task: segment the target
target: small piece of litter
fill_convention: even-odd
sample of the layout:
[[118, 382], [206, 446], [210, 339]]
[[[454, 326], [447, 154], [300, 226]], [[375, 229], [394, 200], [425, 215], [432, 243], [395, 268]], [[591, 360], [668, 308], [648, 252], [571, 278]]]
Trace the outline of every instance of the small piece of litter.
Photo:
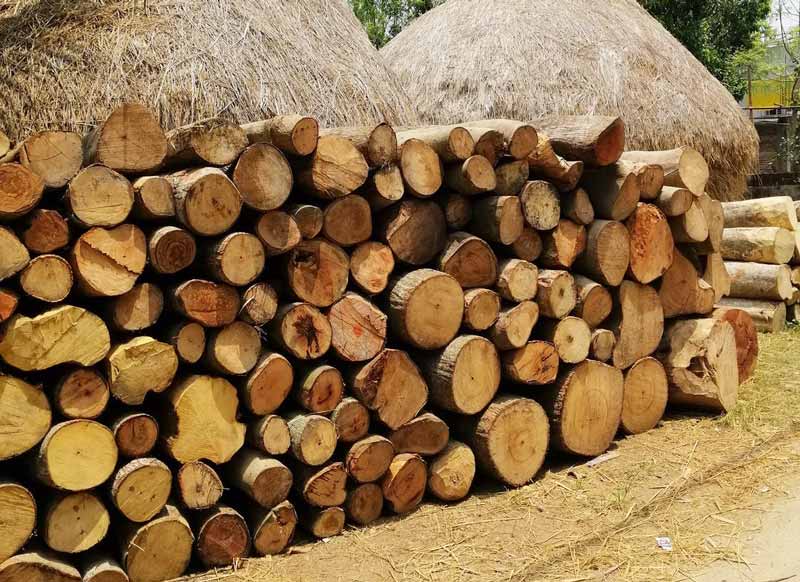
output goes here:
[[589, 467], [594, 467], [600, 464], [621, 456], [618, 451], [611, 451], [606, 453], [592, 459], [585, 464]]
[[665, 551], [671, 552], [673, 549], [672, 540], [668, 537], [656, 537], [656, 542], [659, 548]]

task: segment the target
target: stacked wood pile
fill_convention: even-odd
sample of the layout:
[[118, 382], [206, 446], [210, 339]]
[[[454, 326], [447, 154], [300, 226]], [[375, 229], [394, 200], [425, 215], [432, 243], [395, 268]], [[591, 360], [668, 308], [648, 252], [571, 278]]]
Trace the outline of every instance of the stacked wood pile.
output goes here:
[[759, 331], [776, 332], [783, 330], [787, 321], [800, 321], [800, 229], [798, 225], [798, 214], [800, 207], [789, 196], [782, 196], [723, 203], [725, 226], [722, 250], [731, 279], [731, 288], [729, 297], [720, 302], [720, 307], [741, 309], [749, 313]]
[[314, 119], [294, 115], [241, 125], [216, 118], [165, 133], [147, 109], [127, 103], [86, 137], [54, 130], [37, 133], [9, 150], [0, 163], [0, 361], [0, 581], [158, 581], [179, 576], [193, 563], [208, 568], [228, 565], [245, 556], [281, 553], [300, 529], [318, 539], [416, 507], [425, 495], [451, 503], [468, 496], [477, 472], [514, 488], [531, 482], [550, 450], [591, 457], [605, 452], [619, 431], [633, 435], [655, 427], [669, 402], [722, 412], [735, 404], [738, 382], [752, 371], [755, 339], [745, 311], [712, 312], [729, 285], [720, 253], [723, 209], [704, 193], [708, 169], [696, 151], [624, 152], [624, 124], [615, 118], [558, 118], [532, 124], [492, 119], [455, 127], [319, 129]]

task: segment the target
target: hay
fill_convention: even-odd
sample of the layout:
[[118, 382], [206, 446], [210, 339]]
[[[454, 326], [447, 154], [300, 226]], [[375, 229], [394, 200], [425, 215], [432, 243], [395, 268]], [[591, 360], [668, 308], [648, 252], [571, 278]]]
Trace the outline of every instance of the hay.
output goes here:
[[747, 174], [756, 169], [759, 137], [728, 91], [673, 37], [634, 0], [450, 0], [417, 19], [381, 50], [381, 55], [399, 77], [421, 115], [427, 122], [448, 123], [491, 117], [507, 117], [531, 120], [550, 114], [620, 114], [626, 121], [629, 149], [665, 149], [688, 144], [700, 150], [712, 165], [713, 179], [709, 193], [721, 199], [735, 199], [744, 195]]
[[324, 125], [357, 125], [384, 121], [412, 124], [418, 120], [404, 91], [383, 64], [345, 0], [305, 0], [301, 3], [273, 0], [0, 0], [0, 82], [3, 86], [3, 104], [0, 108], [0, 129], [17, 139], [32, 131], [47, 128], [85, 129], [123, 100], [138, 101], [159, 112], [163, 124], [169, 128], [221, 113], [230, 114], [244, 122], [282, 113], [300, 113], [318, 116]]

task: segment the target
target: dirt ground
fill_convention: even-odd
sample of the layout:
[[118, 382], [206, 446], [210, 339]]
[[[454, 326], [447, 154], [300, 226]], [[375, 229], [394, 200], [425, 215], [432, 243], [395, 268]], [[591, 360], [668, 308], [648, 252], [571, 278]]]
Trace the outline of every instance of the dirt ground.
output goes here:
[[[741, 388], [738, 408], [723, 419], [700, 416], [670, 416], [650, 433], [619, 439], [605, 461], [590, 467], [577, 458], [554, 458], [531, 485], [517, 490], [480, 488], [471, 498], [451, 507], [429, 502], [403, 518], [388, 518], [368, 528], [352, 529], [331, 540], [295, 546], [288, 555], [246, 561], [236, 568], [192, 578], [195, 582], [301, 582], [500, 581], [511, 582], [617, 580], [631, 581], [774, 582], [800, 578], [800, 431], [800, 331], [792, 330], [771, 336], [762, 335], [757, 376]], [[671, 550], [660, 548], [656, 538], [670, 538]]]

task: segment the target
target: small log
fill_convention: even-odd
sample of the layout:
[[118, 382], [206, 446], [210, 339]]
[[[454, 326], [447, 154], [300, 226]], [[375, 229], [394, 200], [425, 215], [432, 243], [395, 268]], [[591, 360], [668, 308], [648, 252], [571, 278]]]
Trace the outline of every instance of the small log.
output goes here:
[[301, 300], [309, 303], [317, 307], [328, 307], [343, 296], [349, 277], [349, 256], [338, 246], [320, 239], [310, 241], [303, 241], [294, 248], [288, 256], [287, 265], [287, 280], [292, 292]]
[[580, 160], [591, 166], [607, 166], [619, 160], [624, 150], [625, 136], [625, 128], [622, 119], [618, 117], [588, 116], [550, 116], [536, 121], [533, 125], [539, 130], [547, 134], [556, 153], [570, 160]]
[[450, 233], [447, 244], [438, 259], [438, 266], [440, 270], [454, 277], [459, 283], [463, 289], [492, 286], [497, 281], [498, 273], [497, 258], [489, 245], [484, 240], [465, 232]]
[[69, 227], [66, 220], [57, 210], [39, 209], [35, 210], [26, 217], [26, 224], [21, 235], [21, 240], [31, 253], [38, 254], [47, 254], [62, 249], [68, 245], [70, 240]]
[[424, 460], [416, 454], [402, 453], [395, 456], [382, 480], [382, 488], [384, 497], [390, 509], [395, 513], [401, 514], [410, 512], [419, 505], [425, 492], [427, 481], [427, 466]]
[[664, 187], [664, 182], [665, 178], [664, 169], [659, 164], [651, 164], [639, 162], [632, 162], [622, 159], [616, 163], [618, 175], [632, 174], [636, 175], [640, 184], [642, 200], [656, 200]]
[[[519, 195], [519, 199], [523, 216], [527, 224], [536, 230], [541, 231], [551, 230], [557, 226], [561, 213], [558, 193], [551, 183], [537, 180], [528, 182], [524, 187]], [[511, 241], [503, 244], [510, 244], [515, 241]]]
[[594, 221], [595, 217], [594, 209], [588, 194], [584, 188], [576, 188], [570, 192], [562, 194], [560, 200], [562, 215], [577, 224], [584, 225], [589, 225]]
[[464, 293], [464, 314], [463, 323], [465, 328], [472, 331], [485, 331], [495, 324], [499, 316], [500, 310], [500, 299], [498, 294], [491, 289], [472, 289]]
[[49, 499], [44, 508], [40, 533], [43, 540], [50, 549], [67, 554], [79, 553], [93, 548], [105, 538], [111, 521], [108, 511], [101, 500], [95, 494], [88, 492], [59, 493]]
[[581, 275], [574, 275], [577, 293], [577, 301], [574, 311], [574, 315], [584, 320], [591, 329], [595, 329], [606, 320], [611, 313], [613, 305], [613, 301], [610, 293], [605, 287]]
[[500, 133], [504, 139], [507, 145], [507, 152], [514, 160], [525, 160], [535, 150], [538, 143], [538, 135], [536, 129], [532, 126], [520, 121], [505, 119], [489, 119], [470, 122], [466, 125], [470, 127], [486, 128]]
[[298, 466], [295, 470], [296, 479], [293, 487], [306, 503], [314, 507], [330, 507], [342, 505], [346, 497], [346, 487], [347, 475], [344, 464], [340, 462], [334, 462], [321, 467], [311, 466]]
[[495, 129], [484, 127], [478, 127], [470, 125], [468, 129], [475, 142], [475, 154], [483, 156], [489, 161], [492, 166], [496, 166], [500, 159], [506, 156], [508, 152], [508, 143], [503, 133]]
[[129, 405], [138, 405], [143, 403], [148, 392], [160, 393], [167, 389], [172, 383], [178, 368], [178, 358], [171, 344], [164, 343], [147, 336], [139, 336], [125, 343], [114, 346], [109, 353], [107, 360], [107, 374], [111, 393], [118, 400]]
[[124, 332], [138, 332], [155, 325], [161, 316], [164, 305], [164, 297], [162, 291], [155, 285], [151, 283], [138, 284], [129, 292], [113, 299], [109, 306], [111, 324], [116, 330]]
[[310, 194], [322, 200], [331, 200], [351, 194], [365, 183], [368, 176], [369, 168], [364, 157], [349, 140], [334, 136], [324, 136], [319, 139], [315, 151], [306, 158], [293, 160], [295, 164], [295, 177], [297, 184]]
[[291, 439], [290, 454], [300, 462], [310, 466], [318, 466], [327, 462], [333, 456], [337, 442], [336, 426], [328, 418], [315, 414], [307, 414], [296, 412], [287, 416]]
[[293, 539], [298, 519], [294, 506], [287, 500], [268, 510], [258, 507], [252, 509], [248, 521], [252, 533], [253, 549], [256, 555], [263, 556], [279, 554], [287, 548]]
[[344, 510], [340, 507], [329, 507], [325, 508], [303, 507], [301, 509], [299, 522], [303, 528], [307, 530], [313, 537], [320, 539], [326, 539], [341, 534], [345, 526], [346, 515]]
[[331, 346], [332, 329], [328, 318], [315, 307], [307, 303], [292, 303], [280, 307], [269, 325], [270, 338], [280, 347], [301, 360], [312, 360], [324, 356]]
[[495, 170], [495, 178], [496, 184], [493, 192], [500, 196], [518, 195], [529, 179], [530, 173], [530, 167], [527, 159], [521, 159], [500, 164]]
[[712, 253], [705, 256], [705, 269], [702, 276], [704, 281], [710, 285], [714, 289], [715, 303], [730, 294], [731, 284], [731, 280], [723, 259], [721, 253]]
[[245, 448], [239, 452], [225, 468], [226, 479], [233, 485], [262, 507], [268, 509], [275, 507], [287, 499], [293, 482], [292, 472], [281, 462], [254, 450]]
[[372, 211], [377, 212], [384, 209], [401, 200], [405, 193], [405, 185], [400, 167], [392, 163], [371, 172], [364, 187], [359, 191], [367, 201]]
[[791, 281], [791, 269], [786, 265], [769, 265], [756, 263], [726, 262], [725, 266], [731, 278], [731, 284], [730, 295], [737, 298], [767, 300], [786, 301], [793, 296], [793, 287]]
[[170, 293], [172, 308], [181, 315], [207, 328], [213, 328], [222, 327], [231, 323], [236, 319], [240, 306], [240, 297], [234, 288], [227, 285], [196, 279], [191, 279], [181, 284]]
[[383, 509], [384, 499], [382, 489], [380, 485], [375, 483], [363, 483], [355, 486], [348, 490], [344, 506], [346, 516], [349, 521], [362, 526], [366, 526], [378, 519], [381, 515]]
[[172, 488], [172, 472], [164, 463], [154, 458], [140, 458], [129, 462], [120, 468], [116, 473], [111, 484], [110, 493], [113, 504], [125, 518], [138, 523], [146, 522], [155, 517], [163, 508], [166, 504]]
[[484, 157], [480, 155], [474, 155], [463, 162], [445, 166], [444, 182], [447, 187], [463, 195], [471, 196], [495, 190], [497, 183], [495, 171], [491, 163]]
[[74, 280], [72, 270], [68, 261], [57, 255], [48, 254], [34, 257], [19, 274], [20, 287], [29, 296], [46, 303], [59, 303], [67, 298], [72, 289]]
[[585, 321], [577, 317], [569, 316], [559, 320], [549, 319], [541, 319], [534, 335], [553, 344], [560, 360], [568, 364], [578, 364], [588, 357], [591, 341], [591, 330]]
[[5, 582], [31, 581], [38, 582], [82, 582], [79, 571], [70, 564], [53, 554], [39, 551], [29, 551], [17, 555], [0, 564], [0, 581]]
[[65, 491], [83, 491], [96, 487], [107, 480], [113, 473], [117, 461], [118, 453], [114, 437], [109, 428], [95, 421], [83, 419], [64, 421], [52, 426], [40, 444], [37, 456], [34, 463], [34, 475], [41, 482], [50, 487]]
[[24, 486], [18, 483], [2, 480], [0, 484], [0, 507], [2, 507], [2, 523], [0, 523], [0, 563], [4, 562], [18, 552], [30, 538], [36, 525], [37, 517], [37, 505], [33, 494]]
[[289, 252], [299, 245], [303, 239], [300, 228], [292, 215], [280, 210], [271, 210], [260, 215], [254, 227], [255, 233], [260, 241], [267, 256], [276, 256]]
[[0, 435], [0, 460], [6, 460], [17, 456], [28, 451], [38, 444], [50, 429], [52, 416], [50, 405], [46, 395], [40, 387], [32, 385], [20, 379], [6, 375], [0, 375], [0, 425], [4, 426], [4, 430]]
[[720, 201], [712, 199], [709, 195], [704, 194], [696, 198], [696, 202], [700, 207], [705, 217], [709, 232], [708, 239], [701, 243], [697, 243], [693, 245], [696, 251], [701, 254], [707, 254], [720, 252], [725, 224], [723, 205]]
[[367, 241], [357, 246], [351, 255], [350, 262], [350, 275], [354, 283], [365, 292], [369, 294], [381, 293], [388, 284], [389, 278], [395, 266], [395, 259], [390, 247], [382, 243], [374, 241]]
[[675, 242], [680, 243], [703, 243], [709, 238], [709, 230], [704, 213], [696, 200], [692, 204], [687, 212], [675, 218], [669, 220]]
[[575, 280], [570, 273], [560, 270], [540, 270], [538, 276], [538, 283], [536, 299], [541, 315], [555, 319], [561, 319], [571, 312], [575, 308], [577, 301], [577, 290]]
[[604, 285], [615, 287], [620, 285], [629, 267], [630, 251], [630, 242], [628, 230], [622, 223], [614, 221], [597, 220], [588, 227], [586, 251], [575, 261], [575, 269]]
[[132, 289], [146, 266], [147, 248], [145, 236], [136, 226], [124, 224], [112, 229], [94, 228], [84, 233], [76, 242], [71, 253], [71, 264], [79, 288], [84, 294], [94, 297], [114, 297], [126, 293]]
[[450, 433], [449, 427], [443, 420], [431, 413], [425, 413], [416, 417], [391, 432], [390, 439], [397, 453], [412, 453], [424, 456], [435, 455], [442, 451], [448, 441]]
[[[164, 447], [167, 453], [175, 460], [182, 463], [205, 459], [218, 464], [227, 462], [244, 444], [245, 426], [236, 420], [238, 401], [236, 390], [226, 379], [207, 376], [193, 375], [178, 383], [169, 391], [162, 423]], [[203, 410], [203, 415], [197, 415], [196, 410]]]
[[303, 239], [309, 240], [318, 236], [321, 232], [324, 219], [322, 209], [317, 206], [306, 204], [295, 204], [286, 208], [286, 212], [293, 218], [298, 228]]
[[556, 154], [551, 143], [549, 136], [543, 133], [539, 133], [538, 145], [528, 158], [530, 169], [532, 174], [545, 179], [557, 187], [560, 192], [570, 192], [576, 188], [582, 176], [584, 169], [584, 163], [580, 161], [574, 162], [568, 162]]
[[721, 300], [717, 305], [718, 308], [723, 308], [728, 309], [733, 308], [745, 311], [752, 319], [757, 331], [768, 333], [777, 333], [784, 330], [786, 326], [786, 304], [782, 301], [778, 302], [772, 301], [763, 301], [747, 299], [742, 299], [726, 297]]
[[555, 229], [542, 234], [542, 241], [543, 245], [539, 263], [544, 267], [558, 269], [569, 269], [578, 257], [586, 250], [587, 236], [585, 227], [567, 219], [561, 219]]
[[344, 443], [351, 443], [356, 441], [365, 436], [369, 430], [370, 421], [368, 409], [355, 398], [347, 397], [340, 402], [331, 414], [330, 418], [335, 424], [339, 442]]
[[386, 122], [381, 124], [361, 127], [353, 127], [322, 129], [319, 134], [323, 136], [334, 135], [350, 140], [363, 155], [371, 168], [379, 168], [397, 160], [398, 154], [398, 140], [394, 128]]
[[236, 321], [229, 325], [214, 331], [210, 334], [206, 346], [205, 358], [209, 367], [220, 373], [230, 375], [243, 375], [251, 371], [257, 363], [261, 349], [261, 338], [257, 328], [240, 321]]
[[628, 218], [636, 208], [641, 196], [641, 189], [638, 178], [635, 174], [619, 174], [616, 166], [585, 171], [580, 184], [588, 193], [597, 217], [605, 219], [622, 221]]
[[722, 256], [725, 260], [777, 264], [786, 264], [791, 260], [794, 254], [796, 245], [794, 232], [782, 228], [772, 227], [752, 227], [748, 228], [728, 228], [724, 229], [721, 251]]
[[344, 462], [347, 474], [358, 483], [367, 483], [374, 482], [381, 478], [387, 470], [395, 455], [394, 446], [391, 441], [382, 436], [372, 435], [353, 443], [347, 451]]
[[176, 493], [181, 502], [189, 510], [201, 510], [215, 507], [223, 495], [224, 485], [216, 470], [209, 465], [200, 461], [193, 461], [181, 465], [176, 474]]
[[160, 274], [168, 275], [175, 274], [187, 268], [194, 262], [196, 254], [196, 243], [194, 238], [188, 231], [172, 226], [167, 226], [158, 229], [152, 233], [148, 241], [148, 255], [150, 266]]
[[189, 364], [193, 364], [197, 363], [205, 352], [206, 336], [204, 327], [197, 322], [183, 321], [174, 324], [166, 329], [166, 333], [162, 333], [163, 340], [172, 345], [180, 361]]
[[413, 265], [421, 265], [429, 262], [443, 250], [447, 240], [447, 228], [444, 214], [441, 209], [435, 202], [409, 199], [402, 201], [389, 208], [380, 215], [376, 227], [380, 239], [387, 243], [399, 261]]
[[656, 359], [652, 357], [647, 357], [639, 360], [630, 367], [625, 373], [622, 413], [620, 427], [628, 434], [640, 434], [655, 428], [663, 416], [668, 401], [668, 383], [666, 373], [662, 364]]
[[117, 226], [125, 221], [133, 208], [134, 198], [134, 192], [132, 184], [120, 174], [105, 166], [99, 165], [92, 165], [80, 171], [70, 182], [67, 189], [66, 200], [73, 217], [80, 225], [87, 228], [94, 227], [105, 227], [109, 228]]
[[294, 391], [294, 399], [304, 410], [312, 413], [325, 414], [333, 411], [342, 399], [344, 391], [344, 382], [341, 374], [338, 369], [328, 365], [319, 365], [305, 369], [299, 378], [298, 384]]
[[248, 444], [269, 455], [280, 455], [284, 454], [289, 450], [290, 444], [290, 435], [287, 422], [283, 417], [273, 414], [269, 414], [252, 422], [248, 425], [246, 437]]
[[637, 283], [648, 284], [663, 276], [673, 262], [675, 244], [667, 217], [655, 205], [640, 203], [626, 222], [630, 240], [630, 260], [628, 273]]
[[625, 161], [651, 164], [661, 166], [664, 172], [664, 185], [689, 189], [697, 197], [704, 193], [709, 177], [709, 167], [702, 155], [692, 148], [683, 147], [674, 150], [649, 152], [641, 151], [634, 151], [624, 152], [620, 159]]
[[503, 372], [504, 376], [516, 383], [528, 385], [544, 385], [552, 383], [556, 378], [559, 367], [559, 356], [554, 345], [550, 342], [542, 341], [531, 341], [521, 348], [502, 353]]
[[0, 163], [0, 220], [10, 220], [20, 218], [34, 209], [41, 201], [44, 190], [44, 180], [24, 166], [16, 163]]
[[689, 189], [664, 186], [655, 201], [655, 205], [668, 217], [677, 217], [687, 212], [696, 198]]
[[445, 163], [457, 162], [466, 160], [475, 153], [475, 141], [469, 130], [460, 126], [433, 126], [403, 131], [398, 134], [398, 142], [401, 146], [412, 140], [419, 140], [428, 145], [439, 157]]
[[542, 253], [543, 247], [543, 242], [541, 237], [537, 231], [531, 227], [525, 226], [522, 233], [509, 247], [512, 255], [519, 259], [531, 262], [536, 261]]
[[297, 156], [308, 156], [316, 149], [320, 132], [318, 123], [315, 118], [294, 114], [280, 115], [268, 119], [245, 124], [241, 126], [247, 136], [249, 143], [270, 143], [287, 154]]
[[239, 386], [240, 399], [245, 408], [255, 415], [262, 416], [272, 413], [280, 407], [290, 393], [294, 378], [293, 368], [288, 359], [278, 353], [265, 350], [261, 355], [257, 363], [246, 379], [240, 381]]
[[592, 339], [590, 345], [589, 358], [595, 360], [602, 362], [607, 362], [611, 360], [616, 343], [616, 337], [612, 331], [604, 329], [595, 329], [592, 334]]
[[140, 220], [153, 221], [169, 220], [175, 216], [175, 206], [173, 189], [170, 181], [161, 176], [143, 176], [133, 182], [134, 203], [133, 210], [133, 216]]
[[356, 293], [348, 292], [330, 308], [327, 315], [332, 328], [331, 345], [333, 350], [340, 359], [350, 362], [361, 362], [369, 360], [376, 356], [385, 346], [387, 337], [387, 316], [373, 304]]
[[531, 300], [537, 295], [539, 272], [538, 268], [531, 263], [518, 259], [508, 259], [501, 262], [498, 267], [499, 273], [496, 288], [499, 295], [508, 301], [518, 303]]
[[108, 385], [102, 374], [93, 368], [76, 368], [63, 375], [56, 385], [52, 395], [53, 404], [61, 415], [68, 419], [84, 418], [93, 420], [98, 418], [105, 410], [110, 397], [110, 393]]
[[274, 317], [277, 311], [278, 305], [278, 297], [277, 293], [272, 286], [264, 282], [260, 282], [252, 285], [246, 289], [242, 295], [242, 305], [239, 316], [245, 322], [255, 326], [262, 326], [270, 322]]
[[788, 196], [775, 196], [777, 197], [760, 198], [741, 201], [722, 203], [725, 228], [750, 227], [771, 227], [782, 228], [793, 231], [798, 228], [798, 219], [793, 200]]
[[352, 392], [364, 406], [376, 413], [377, 418], [391, 429], [396, 429], [414, 418], [427, 403], [428, 395], [428, 387], [418, 367], [404, 351], [393, 349], [385, 349], [372, 360], [353, 369], [348, 382]]
[[445, 219], [448, 229], [455, 231], [460, 231], [467, 227], [472, 218], [472, 199], [454, 192], [443, 192], [435, 197], [435, 201], [441, 208], [444, 213]]
[[715, 300], [715, 292], [712, 286], [701, 278], [694, 266], [680, 251], [676, 250], [672, 264], [664, 275], [660, 287], [659, 294], [665, 318], [671, 318], [679, 315], [708, 314], [713, 308]]
[[77, 558], [83, 572], [83, 582], [129, 582], [128, 575], [115, 560], [100, 552], [90, 552]]
[[203, 512], [195, 518], [195, 530], [197, 534], [195, 545], [195, 552], [198, 558], [205, 568], [213, 568], [230, 566], [249, 556], [251, 548], [251, 540], [248, 526], [243, 516], [232, 508], [225, 505], [219, 505], [214, 508]]
[[244, 204], [250, 208], [260, 212], [265, 212], [279, 208], [286, 202], [292, 190], [294, 182], [291, 166], [279, 149], [269, 144], [259, 143], [247, 147], [238, 158], [232, 172], [232, 180], [241, 193]]
[[[40, 314], [33, 319], [20, 315], [16, 315], [6, 323], [4, 333], [0, 342], [0, 357], [8, 364], [22, 371], [42, 371], [61, 364], [72, 363], [84, 366], [92, 366], [101, 361], [110, 350], [110, 336], [104, 322], [98, 317], [83, 309], [68, 305], [63, 305]], [[38, 338], [34, 343], [29, 338]]]
[[497, 320], [489, 330], [489, 336], [499, 351], [506, 351], [521, 348], [528, 342], [532, 331], [539, 318], [539, 307], [534, 301], [525, 301], [500, 311]]
[[195, 234], [202, 236], [219, 236], [231, 228], [240, 215], [242, 204], [242, 198], [234, 183], [218, 168], [196, 168], [177, 172], [168, 177], [174, 189], [176, 216], [179, 222]]
[[132, 582], [141, 582], [153, 580], [168, 580], [179, 577], [184, 573], [190, 562], [194, 538], [188, 523], [175, 506], [167, 505], [159, 516], [145, 524], [129, 524], [122, 529], [121, 541], [121, 561]]
[[443, 501], [450, 502], [458, 501], [465, 498], [469, 494], [476, 471], [476, 465], [475, 456], [470, 447], [457, 441], [450, 441], [445, 449], [431, 461], [428, 467], [428, 479], [427, 483], [428, 491], [435, 497]]
[[16, 161], [33, 172], [37, 176], [41, 177], [48, 190], [63, 188], [79, 171], [83, 163], [82, 141], [80, 136], [74, 132], [51, 131], [41, 131], [31, 135], [17, 145], [0, 159], [0, 163], [4, 163]]
[[171, 130], [166, 135], [168, 143], [168, 154], [164, 164], [171, 167], [180, 166], [226, 166], [236, 161], [248, 145], [248, 139], [246, 133], [240, 126], [220, 118], [209, 118]]
[[435, 150], [420, 139], [414, 138], [403, 141], [402, 134], [398, 134], [398, 142], [402, 144], [400, 148], [400, 167], [405, 185], [409, 193], [419, 198], [427, 198], [433, 195], [441, 188], [443, 181], [443, 176], [440, 159]]
[[750, 379], [755, 372], [759, 351], [757, 329], [752, 317], [747, 311], [731, 307], [717, 307], [712, 314], [713, 319], [727, 321], [733, 328], [736, 342], [738, 374], [740, 385]]
[[402, 340], [417, 348], [429, 350], [442, 348], [455, 337], [462, 322], [464, 307], [464, 294], [458, 282], [450, 275], [429, 269], [420, 269], [401, 276], [390, 284], [388, 314], [392, 331]]
[[30, 259], [30, 255], [27, 249], [12, 231], [0, 226], [0, 282], [11, 277], [23, 269], [28, 263]]
[[137, 458], [149, 455], [157, 443], [159, 432], [159, 426], [156, 420], [148, 414], [140, 412], [127, 412], [116, 417], [110, 424], [120, 457]]
[[617, 340], [613, 355], [613, 365], [621, 370], [627, 369], [640, 359], [654, 353], [662, 338], [664, 326], [664, 312], [658, 293], [651, 287], [624, 280], [620, 287], [616, 302], [619, 308], [609, 327], [615, 333]]
[[86, 138], [84, 145], [86, 163], [100, 163], [122, 173], [141, 174], [155, 171], [162, 166], [168, 151], [168, 143], [157, 117], [150, 109], [135, 103], [123, 103], [113, 110], [107, 119], [96, 127]]
[[[520, 202], [524, 198], [515, 196], [489, 196], [478, 200], [473, 203], [473, 217], [467, 230], [488, 241], [509, 245], [515, 241], [521, 236], [524, 226], [524, 220], [523, 209]], [[527, 186], [523, 193], [528, 191]]]
[[206, 250], [206, 265], [212, 277], [220, 282], [239, 287], [251, 284], [259, 277], [264, 269], [266, 253], [264, 247], [257, 236], [249, 233], [235, 232], [210, 245]]
[[351, 194], [330, 202], [324, 209], [322, 234], [331, 241], [343, 247], [353, 246], [369, 239], [372, 234], [372, 216], [370, 207], [366, 199], [356, 194]]
[[591, 360], [587, 360], [577, 365], [565, 370], [552, 387], [542, 389], [542, 404], [550, 419], [552, 435], [550, 440], [553, 447], [565, 452], [577, 455], [592, 457], [602, 454], [609, 448], [619, 427], [623, 405], [624, 381], [622, 372], [612, 366]]
[[3, 323], [11, 318], [15, 313], [19, 305], [19, 295], [16, 293], [7, 289], [0, 288], [0, 323]]

